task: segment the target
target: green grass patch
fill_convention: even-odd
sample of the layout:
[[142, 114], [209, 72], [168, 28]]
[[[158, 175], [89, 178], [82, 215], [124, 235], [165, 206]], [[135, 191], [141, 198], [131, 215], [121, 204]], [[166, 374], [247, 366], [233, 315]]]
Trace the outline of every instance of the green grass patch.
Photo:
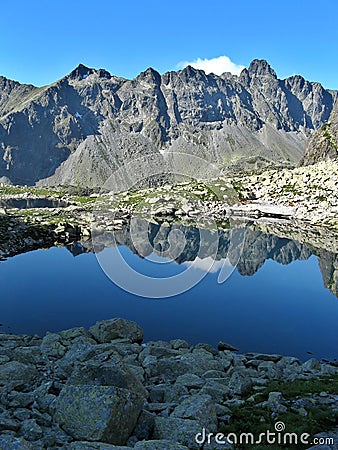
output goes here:
[[[331, 394], [337, 394], [338, 390], [338, 375], [334, 375], [306, 380], [296, 380], [292, 382], [280, 382], [276, 381], [270, 382], [260, 394], [255, 396], [254, 402], [247, 402], [241, 406], [235, 406], [231, 407], [232, 415], [230, 423], [219, 430], [223, 434], [235, 433], [238, 437], [241, 433], [252, 433], [257, 440], [259, 435], [268, 431], [275, 432], [274, 426], [277, 421], [281, 421], [285, 423], [286, 427], [285, 432], [291, 433], [295, 433], [299, 436], [304, 433], [308, 433], [312, 437], [318, 433], [328, 431], [335, 428], [338, 424], [338, 411], [329, 410], [325, 405], [314, 405], [306, 408], [308, 415], [306, 416], [301, 415], [296, 411], [291, 410], [292, 400], [304, 397], [308, 397], [325, 392]], [[257, 404], [267, 400], [270, 392], [281, 392], [286, 401], [285, 403], [288, 407], [288, 411], [284, 413], [280, 413], [277, 417], [272, 416], [272, 411], [268, 408], [261, 407]], [[310, 446], [302, 446], [298, 441], [298, 444], [289, 443], [286, 445], [279, 444], [278, 446], [268, 445], [237, 444], [233, 447], [236, 449], [253, 449], [257, 450], [269, 448], [279, 449], [284, 448], [290, 450], [305, 449]], [[246, 400], [253, 393], [251, 392], [247, 394]]]
[[[278, 415], [278, 419], [271, 417], [271, 412], [267, 409], [251, 406], [246, 406], [242, 407], [234, 407], [232, 410], [233, 413], [231, 423], [222, 428], [220, 432], [227, 436], [230, 433], [235, 433], [238, 437], [243, 433], [253, 433], [255, 440], [259, 438], [260, 433], [275, 432], [275, 423], [280, 420], [286, 425], [285, 433], [296, 433], [299, 438], [304, 433], [310, 434], [309, 442], [311, 442], [312, 438], [318, 433], [332, 429], [338, 424], [338, 414], [328, 410], [324, 407], [318, 407], [308, 408], [308, 416], [305, 417], [294, 411], [290, 411]], [[281, 444], [275, 446], [271, 445], [254, 445], [245, 443], [234, 445], [234, 449], [253, 449], [257, 450], [269, 448], [296, 450], [309, 448], [309, 445], [301, 445], [300, 441], [298, 443], [286, 441], [285, 445]]]
[[85, 196], [74, 196], [76, 197], [71, 197], [71, 200], [75, 202], [79, 203], [82, 205], [88, 204], [96, 202], [96, 201], [100, 199], [95, 197], [96, 198]]
[[0, 186], [0, 195], [8, 195], [6, 196], [13, 195], [30, 194], [36, 196], [46, 197], [53, 196], [59, 196], [64, 194], [61, 190], [57, 189], [41, 188], [32, 186], [28, 187], [22, 186], [16, 186], [6, 185], [4, 186]]
[[295, 185], [288, 184], [283, 186], [282, 187], [282, 192], [285, 193], [291, 193], [295, 195], [302, 195], [302, 193], [301, 191], [297, 189]]
[[314, 378], [307, 380], [296, 380], [292, 382], [278, 382], [274, 381], [269, 383], [266, 387], [264, 392], [267, 397], [269, 392], [276, 391], [281, 392], [284, 397], [288, 399], [296, 398], [298, 396], [316, 394], [320, 394], [321, 392], [325, 392], [331, 394], [338, 394], [338, 374], [333, 376], [326, 376], [318, 378]]
[[232, 179], [231, 183], [234, 189], [234, 190], [238, 196], [239, 201], [240, 200], [244, 200], [245, 198], [244, 193], [243, 195], [244, 187], [241, 181], [233, 180]]

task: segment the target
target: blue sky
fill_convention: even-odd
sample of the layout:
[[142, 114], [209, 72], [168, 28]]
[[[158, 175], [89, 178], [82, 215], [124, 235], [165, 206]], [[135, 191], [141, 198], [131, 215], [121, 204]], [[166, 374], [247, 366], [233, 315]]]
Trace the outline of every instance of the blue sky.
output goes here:
[[12, 79], [37, 85], [48, 84], [68, 73], [81, 62], [91, 67], [104, 68], [113, 74], [131, 78], [150, 66], [161, 72], [176, 70], [180, 62], [214, 58], [224, 55], [236, 64], [246, 66], [255, 58], [267, 59], [281, 79], [297, 73], [312, 81], [320, 81], [326, 88], [338, 89], [338, 57], [338, 4], [337, 0], [319, 1], [286, 0], [282, 2], [259, 0], [170, 1], [84, 0], [39, 0], [14, 0], [1, 5], [1, 21], [0, 74]]

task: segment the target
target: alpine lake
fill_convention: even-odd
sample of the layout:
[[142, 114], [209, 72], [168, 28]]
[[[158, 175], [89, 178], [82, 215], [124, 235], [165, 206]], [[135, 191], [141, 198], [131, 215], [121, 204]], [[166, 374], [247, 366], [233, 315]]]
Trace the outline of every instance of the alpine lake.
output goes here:
[[289, 355], [305, 360], [312, 356], [318, 359], [335, 360], [338, 356], [338, 278], [337, 274], [338, 256], [329, 237], [321, 239], [316, 230], [306, 238], [299, 232], [292, 232], [285, 225], [264, 227], [253, 224], [236, 224], [225, 229], [204, 230], [192, 225], [156, 223], [143, 219], [136, 219], [122, 223], [112, 232], [101, 232], [87, 240], [72, 240], [61, 245], [41, 245], [30, 251], [18, 248], [16, 254], [0, 261], [0, 276], [1, 294], [0, 311], [1, 331], [6, 333], [38, 335], [79, 326], [89, 327], [97, 321], [117, 317], [133, 320], [144, 329], [145, 341], [183, 339], [191, 345], [202, 342], [216, 347], [219, 341], [229, 343], [242, 353], [255, 352]]

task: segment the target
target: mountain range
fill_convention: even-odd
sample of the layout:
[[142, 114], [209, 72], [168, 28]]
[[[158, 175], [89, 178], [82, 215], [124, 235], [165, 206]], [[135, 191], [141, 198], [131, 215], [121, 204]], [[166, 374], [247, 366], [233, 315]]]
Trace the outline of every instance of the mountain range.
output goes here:
[[[338, 96], [337, 91], [325, 89], [320, 83], [307, 81], [297, 74], [281, 81], [266, 60], [255, 60], [238, 76], [226, 73], [219, 76], [189, 67], [182, 70], [160, 74], [151, 67], [131, 80], [114, 76], [102, 69], [97, 70], [80, 65], [67, 76], [47, 86], [39, 87], [23, 84], [0, 77], [0, 182], [24, 185], [83, 185], [91, 187], [101, 186], [114, 170], [129, 160], [141, 156], [163, 158], [163, 162], [173, 152], [181, 152], [199, 156], [225, 170], [234, 170], [274, 165], [292, 166], [315, 161], [322, 148], [317, 145], [318, 133], [335, 127], [335, 106]], [[324, 152], [325, 156], [332, 156], [331, 143]]]

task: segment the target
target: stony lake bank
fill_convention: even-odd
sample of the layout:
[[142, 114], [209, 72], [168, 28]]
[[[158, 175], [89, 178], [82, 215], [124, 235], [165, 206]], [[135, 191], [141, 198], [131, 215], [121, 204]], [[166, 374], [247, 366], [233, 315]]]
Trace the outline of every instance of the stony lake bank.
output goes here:
[[[0, 334], [1, 355], [0, 360], [0, 449], [12, 450], [68, 449], [73, 450], [109, 450], [127, 448], [154, 450], [173, 449], [268, 448], [265, 446], [239, 444], [241, 432], [252, 433], [258, 440], [258, 434], [267, 430], [274, 431], [277, 422], [285, 424], [285, 432], [307, 434], [307, 445], [291, 444], [269, 448], [338, 448], [338, 434], [334, 431], [338, 418], [338, 361], [319, 361], [313, 358], [303, 362], [294, 357], [254, 353], [240, 354], [222, 341], [216, 349], [207, 344], [190, 345], [182, 340], [143, 342], [143, 331], [136, 323], [122, 319], [111, 319], [94, 324], [89, 330], [80, 327], [55, 333], [48, 333], [43, 337], [22, 335]], [[316, 447], [314, 438], [318, 433], [335, 441]], [[210, 444], [203, 442], [204, 433], [218, 435], [218, 443], [211, 437]], [[236, 446], [225, 442], [224, 435], [229, 438]]]
[[[119, 230], [130, 221], [130, 217], [139, 217], [158, 224], [174, 223], [212, 229], [228, 229], [232, 227], [251, 226], [264, 230], [268, 228], [273, 233], [285, 235], [321, 248], [326, 246], [337, 249], [338, 221], [338, 160], [327, 160], [312, 165], [289, 169], [272, 169], [257, 173], [239, 175], [206, 181], [195, 181], [118, 193], [92, 191], [74, 187], [42, 188], [0, 185], [0, 225], [1, 237], [0, 258], [11, 256], [23, 251], [27, 251], [45, 246], [60, 245], [78, 240], [86, 241], [90, 239], [93, 233]], [[52, 204], [44, 209], [36, 205], [40, 201], [48, 201]], [[21, 202], [22, 207], [16, 207], [14, 202]]]

